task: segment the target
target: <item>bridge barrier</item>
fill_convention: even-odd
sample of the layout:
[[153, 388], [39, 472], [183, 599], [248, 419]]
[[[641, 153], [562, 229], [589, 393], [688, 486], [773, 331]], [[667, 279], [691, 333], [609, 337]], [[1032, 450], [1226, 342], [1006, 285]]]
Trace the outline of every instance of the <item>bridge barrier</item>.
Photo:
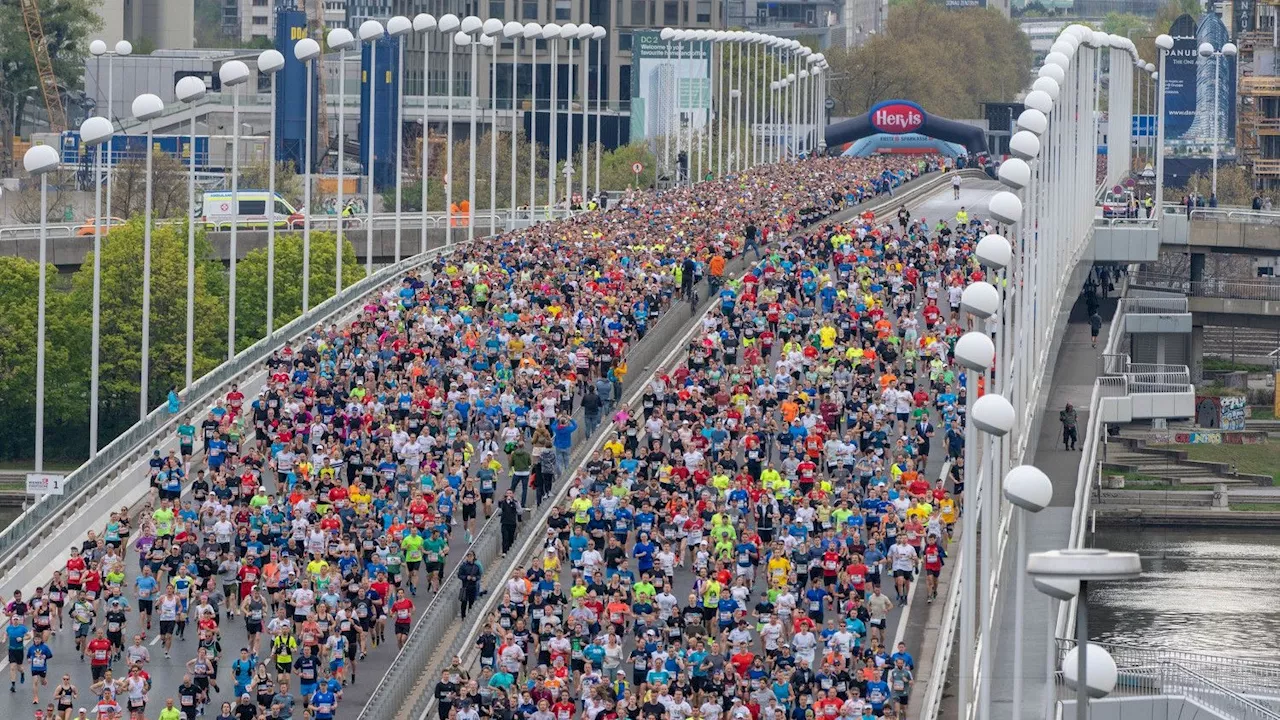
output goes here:
[[41, 581], [48, 568], [61, 566], [70, 547], [78, 544], [85, 532], [122, 505], [132, 505], [150, 490], [129, 472], [133, 464], [145, 462], [145, 453], [167, 442], [176, 446], [176, 427], [183, 422], [196, 422], [208, 412], [232, 383], [246, 384], [256, 376], [264, 375], [263, 362], [280, 346], [299, 337], [317, 324], [328, 324], [357, 311], [368, 295], [402, 275], [433, 260], [439, 254], [465, 246], [462, 242], [446, 248], [440, 248], [377, 272], [348, 287], [235, 356], [197, 380], [182, 391], [183, 410], [174, 415], [163, 405], [151, 411], [146, 418], [122, 433], [65, 478], [64, 495], [45, 495], [22, 513], [12, 524], [0, 531], [0, 575], [8, 586], [28, 591]]
[[[430, 716], [436, 700], [428, 687], [453, 657], [462, 656], [464, 668], [476, 661], [475, 649], [471, 641], [502, 594], [492, 588], [485, 601], [472, 608], [472, 614], [462, 628], [458, 626], [461, 584], [455, 567], [448, 575], [439, 592], [413, 626], [410, 636], [358, 716], [358, 720], [424, 720]], [[572, 472], [565, 472], [557, 479], [552, 493], [533, 519], [521, 527], [517, 546], [504, 558], [500, 558], [500, 531], [494, 515], [481, 529], [470, 548], [484, 567], [483, 584], [506, 578], [536, 549], [550, 509], [557, 506], [568, 491]], [[671, 366], [681, 354], [705, 310], [689, 318], [689, 322], [678, 331], [668, 330], [667, 338], [681, 336], [678, 342], [661, 344], [645, 354], [644, 370], [628, 395], [627, 404], [634, 404], [650, 378], [660, 370]], [[876, 198], [858, 210], [886, 211], [948, 186], [950, 175], [927, 175], [900, 189], [897, 195], [889, 198]], [[603, 426], [586, 441], [575, 445], [569, 466], [575, 468], [604, 443], [609, 429]], [[983, 172], [970, 170], [961, 172], [967, 177], [988, 179]], [[669, 348], [668, 352], [659, 360], [659, 352]], [[582, 424], [581, 410], [574, 416]], [[631, 361], [633, 367], [643, 363]]]

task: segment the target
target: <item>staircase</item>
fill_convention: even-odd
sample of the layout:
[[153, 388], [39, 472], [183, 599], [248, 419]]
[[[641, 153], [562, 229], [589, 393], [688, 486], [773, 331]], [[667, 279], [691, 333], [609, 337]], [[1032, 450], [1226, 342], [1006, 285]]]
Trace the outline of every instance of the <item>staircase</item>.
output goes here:
[[1210, 489], [1218, 483], [1236, 487], [1271, 486], [1271, 479], [1237, 474], [1227, 464], [1187, 460], [1183, 451], [1144, 448], [1140, 439], [1122, 437], [1119, 443], [1112, 443], [1108, 445], [1102, 464], [1102, 475], [1126, 474], [1126, 488], [1133, 486], [1143, 489], [1148, 485], [1172, 488], [1197, 488]]

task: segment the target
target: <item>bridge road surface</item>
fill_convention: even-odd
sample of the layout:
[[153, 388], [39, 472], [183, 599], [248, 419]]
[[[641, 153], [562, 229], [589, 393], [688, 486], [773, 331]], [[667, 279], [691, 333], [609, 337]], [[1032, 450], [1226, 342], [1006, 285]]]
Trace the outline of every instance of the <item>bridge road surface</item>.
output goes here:
[[[197, 636], [194, 622], [189, 623], [186, 641], [174, 636], [172, 658], [165, 658], [158, 634], [158, 623], [153, 620], [153, 629], [144, 642], [152, 656], [146, 668], [152, 679], [152, 688], [148, 695], [148, 716], [153, 717], [167, 697], [175, 696], [186, 671], [186, 661], [196, 656]], [[64, 614], [64, 629], [51, 637], [48, 643], [55, 656], [49, 664], [50, 686], [41, 688], [39, 708], [52, 701], [54, 687], [64, 674], [69, 674], [80, 695], [73, 710], [83, 706], [92, 712], [95, 702], [89, 690], [92, 681], [87, 660], [82, 663], [75, 648], [72, 626]], [[987, 200], [1000, 189], [999, 183], [965, 178], [960, 201], [952, 200], [951, 187], [910, 205], [913, 217], [927, 219], [932, 227], [940, 219], [953, 219], [960, 206], [968, 208], [971, 216], [983, 217]], [[352, 717], [366, 702], [398, 651], [392, 631], [388, 626], [388, 642], [370, 648], [367, 658], [356, 663], [356, 682], [347, 686], [339, 706], [339, 717]], [[247, 642], [244, 620], [238, 616], [220, 619], [222, 653], [218, 676], [222, 692], [213, 694], [205, 716], [216, 716], [221, 701], [234, 701], [230, 665]], [[0, 692], [0, 718], [11, 720], [32, 717], [37, 706], [32, 704], [31, 686], [32, 678], [28, 672], [25, 684], [19, 684], [15, 693]], [[468, 543], [460, 530], [456, 529], [447, 563], [446, 573], [456, 565]], [[132, 608], [124, 635], [126, 646], [131, 645], [134, 634], [144, 629], [138, 620], [135, 600], [131, 599]], [[676, 585], [686, 596], [694, 575], [686, 568], [677, 572]], [[420, 579], [418, 596], [413, 598], [416, 617], [431, 599]], [[127, 589], [137, 573], [137, 552], [126, 554]], [[910, 649], [917, 650], [923, 623], [922, 618], [913, 636], [909, 633], [906, 640]], [[936, 453], [927, 469], [930, 476], [936, 478], [941, 466], [941, 453]], [[902, 610], [895, 608], [886, 637], [892, 638]], [[113, 663], [114, 677], [123, 677], [126, 668], [124, 661]], [[0, 678], [7, 678], [7, 660], [0, 663]], [[294, 677], [290, 689], [299, 703], [298, 687]], [[269, 644], [263, 640], [263, 654], [269, 654]], [[203, 466], [193, 458], [193, 470]], [[923, 607], [924, 600], [917, 597], [913, 601]], [[477, 528], [484, 523], [478, 519]]]
[[[925, 198], [908, 204], [913, 219], [927, 220], [931, 228], [942, 218], [954, 225], [955, 213], [963, 206], [972, 218], [985, 219], [988, 200], [1004, 188], [996, 181], [965, 178], [959, 200], [954, 200], [951, 186]], [[929, 606], [922, 573], [912, 584], [905, 607], [896, 603], [889, 615], [884, 635], [886, 646], [894, 653], [898, 641], [904, 642], [918, 665]], [[685, 606], [696, 576], [687, 557], [686, 564], [676, 567], [672, 585], [679, 609]], [[924, 470], [931, 482], [941, 475], [945, 460], [945, 441], [935, 440], [935, 448]], [[752, 607], [768, 574], [758, 567], [748, 608]], [[629, 633], [624, 639], [623, 662], [622, 667], [627, 668], [630, 682], [630, 662], [626, 659], [634, 645], [634, 637]], [[567, 562], [562, 566], [561, 585], [567, 589], [574, 581], [571, 565]], [[886, 573], [882, 592], [893, 600], [896, 594], [891, 573]], [[960, 549], [954, 545], [946, 547], [951, 562]], [[478, 676], [478, 663], [471, 668], [473, 677]], [[828, 611], [827, 620], [838, 616]], [[775, 451], [770, 457], [776, 462], [778, 457]], [[501, 586], [494, 593], [506, 593]], [[521, 567], [528, 567], [527, 559]], [[634, 559], [630, 563], [634, 571]], [[776, 352], [771, 365], [776, 361]]]

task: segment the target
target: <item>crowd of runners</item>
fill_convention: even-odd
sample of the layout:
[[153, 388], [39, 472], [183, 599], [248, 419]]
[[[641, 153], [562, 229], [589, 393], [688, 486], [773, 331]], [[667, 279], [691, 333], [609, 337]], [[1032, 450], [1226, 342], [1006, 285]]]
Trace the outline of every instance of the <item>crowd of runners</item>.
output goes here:
[[916, 218], [903, 206], [895, 214], [831, 223], [774, 244], [742, 279], [708, 277], [705, 289], [719, 296], [679, 367], [659, 374], [644, 390], [638, 408], [613, 408], [609, 440], [578, 471], [562, 504], [552, 509], [535, 558], [498, 584], [498, 604], [477, 641], [479, 673], [472, 675], [457, 664], [443, 671], [434, 688], [440, 718], [767, 720], [905, 718], [916, 681], [912, 648], [895, 643], [889, 617], [919, 583], [931, 603], [963, 501], [963, 426], [967, 401], [963, 371], [950, 360], [954, 342], [970, 326], [959, 310], [960, 289], [983, 274], [972, 254], [976, 239], [993, 228], [962, 210], [953, 218]]
[[[421, 608], [452, 565], [471, 580], [484, 573], [466, 549], [481, 522], [495, 512], [513, 518], [508, 548], [531, 500], [541, 503], [576, 441], [587, 435], [570, 417], [581, 406], [619, 429], [608, 456], [593, 459], [571, 516], [600, 548], [586, 551], [568, 528], [532, 577], [549, 577], [562, 560], [573, 611], [595, 606], [578, 588], [626, 605], [625, 622], [605, 624], [628, 638], [643, 574], [620, 586], [618, 557], [634, 558], [642, 569], [684, 561], [706, 569], [699, 602], [757, 592], [767, 583], [720, 577], [720, 568], [749, 537], [757, 543], [749, 558], [782, 596], [801, 569], [777, 565], [826, 537], [850, 538], [848, 517], [893, 517], [894, 489], [871, 511], [856, 480], [874, 489], [890, 458], [921, 450], [891, 438], [918, 419], [911, 412], [849, 422], [855, 441], [842, 455], [815, 428], [815, 410], [861, 407], [879, 417], [884, 407], [860, 404], [867, 378], [882, 380], [894, 368], [945, 361], [945, 340], [908, 350], [933, 331], [921, 325], [892, 343], [931, 286], [965, 264], [954, 240], [863, 243], [863, 229], [846, 226], [848, 245], [820, 235], [772, 250], [765, 245], [837, 208], [883, 193], [937, 165], [932, 158], [820, 159], [764, 168], [690, 189], [629, 194], [609, 210], [481, 241], [472, 253], [443, 257], [368, 300], [355, 322], [320, 328], [271, 356], [264, 386], [232, 389], [205, 419], [178, 427], [179, 450], [153, 453], [146, 478], [151, 494], [141, 508], [120, 508], [32, 595], [6, 598], [8, 663], [12, 693], [28, 692], [39, 716], [192, 720], [199, 716], [244, 720], [336, 717], [346, 687], [369, 679], [359, 664], [372, 647], [405, 639]], [[718, 296], [719, 309], [689, 369], [648, 390], [643, 417], [618, 408], [628, 349], [651, 329], [688, 283], [706, 278]], [[533, 659], [516, 667], [507, 640], [494, 645], [521, 683], [579, 689], [585, 667], [577, 654], [565, 661], [554, 633], [543, 642], [519, 628], [579, 630], [569, 622], [553, 626], [511, 586], [510, 621]], [[825, 605], [868, 589], [877, 549], [823, 541], [839, 565], [857, 548], [869, 566], [860, 580], [812, 585], [800, 574], [804, 592], [827, 592]], [[742, 537], [726, 536], [726, 511], [754, 516], [763, 492], [775, 498], [773, 531], [756, 522], [738, 524]], [[723, 277], [725, 259], [741, 253], [770, 255], [749, 284]], [[930, 272], [893, 270], [894, 261], [921, 252], [938, 257]], [[885, 386], [932, 393], [937, 384], [898, 370], [902, 378]], [[892, 476], [913, 488], [920, 474], [904, 459]], [[492, 711], [459, 701], [445, 715]], [[693, 519], [667, 535], [670, 513]], [[166, 687], [152, 682], [159, 670], [182, 680]], [[534, 659], [553, 648], [556, 657], [539, 670]], [[744, 446], [749, 429], [760, 429], [759, 445]], [[226, 645], [231, 623], [245, 640]], [[484, 678], [484, 687], [504, 690], [500, 679]], [[776, 375], [765, 362], [782, 353]], [[595, 557], [615, 571], [601, 576]], [[953, 396], [952, 421], [964, 401]], [[706, 684], [686, 697], [706, 697]], [[771, 673], [785, 666], [768, 656]]]

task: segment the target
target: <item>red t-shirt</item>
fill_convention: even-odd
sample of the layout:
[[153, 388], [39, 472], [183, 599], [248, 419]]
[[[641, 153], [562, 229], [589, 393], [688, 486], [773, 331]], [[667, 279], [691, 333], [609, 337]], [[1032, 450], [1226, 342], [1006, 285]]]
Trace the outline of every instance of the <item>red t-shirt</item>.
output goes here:
[[96, 666], [104, 666], [109, 664], [112, 650], [111, 643], [105, 638], [94, 638], [86, 645], [89, 653], [91, 665]]
[[395, 624], [401, 624], [409, 623], [412, 618], [413, 602], [405, 597], [394, 602], [391, 607]]

